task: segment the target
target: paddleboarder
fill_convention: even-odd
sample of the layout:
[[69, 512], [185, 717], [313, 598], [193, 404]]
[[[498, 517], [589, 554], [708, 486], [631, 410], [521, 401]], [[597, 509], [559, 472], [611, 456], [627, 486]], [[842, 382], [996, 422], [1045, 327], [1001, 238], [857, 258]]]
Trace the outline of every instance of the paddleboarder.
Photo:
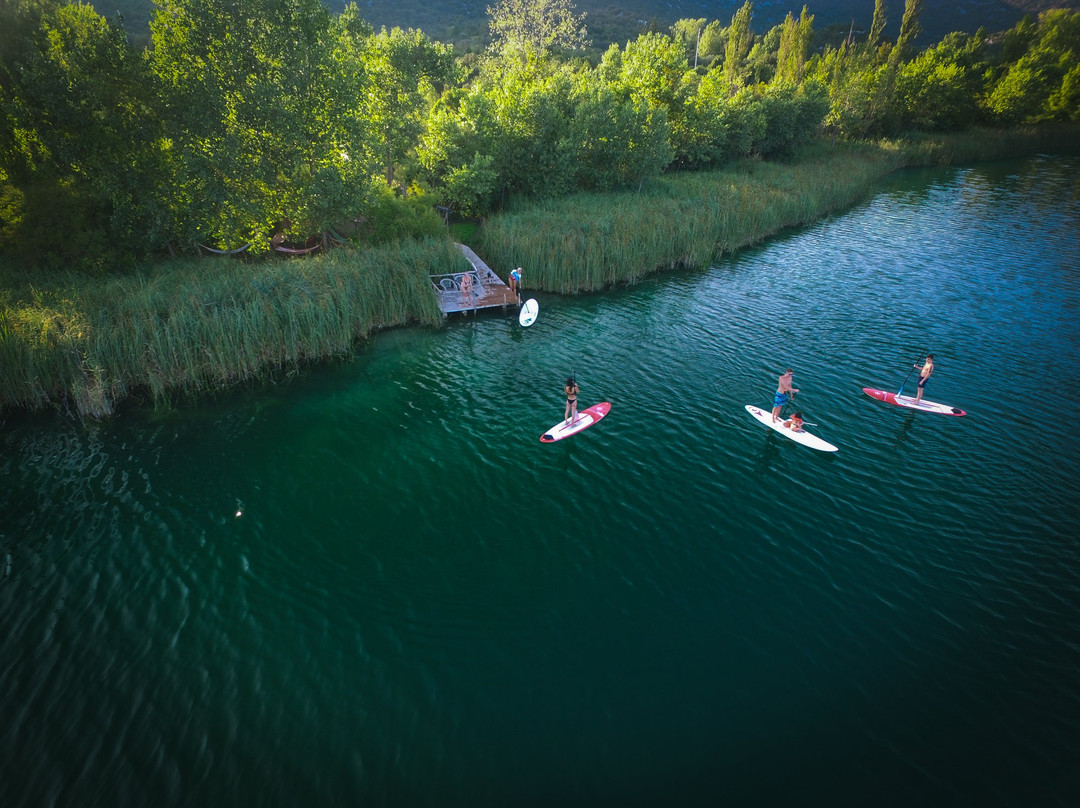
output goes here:
[[927, 354], [923, 365], [914, 364], [913, 368], [919, 370], [920, 374], [918, 382], [915, 403], [920, 403], [922, 398], [925, 386], [934, 369], [934, 359], [933, 354]]
[[774, 398], [774, 406], [772, 412], [772, 420], [775, 422], [780, 420], [780, 411], [786, 404], [790, 402], [794, 394], [800, 391], [793, 387], [792, 379], [793, 373], [793, 368], [787, 368], [783, 374], [779, 377], [778, 384], [778, 389]]
[[577, 405], [579, 390], [575, 378], [572, 376], [567, 378], [564, 388], [564, 392], [566, 397], [566, 405], [564, 415], [564, 420], [567, 424], [571, 424], [571, 415], [575, 424], [578, 420]]

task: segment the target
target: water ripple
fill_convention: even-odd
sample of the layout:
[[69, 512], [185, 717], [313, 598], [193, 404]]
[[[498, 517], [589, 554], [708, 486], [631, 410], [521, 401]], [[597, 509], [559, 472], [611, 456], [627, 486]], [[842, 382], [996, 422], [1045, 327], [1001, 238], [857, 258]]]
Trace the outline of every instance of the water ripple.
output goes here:
[[[0, 611], [6, 620], [0, 638], [0, 760], [5, 761], [6, 804], [577, 803], [654, 798], [704, 804], [730, 800], [790, 802], [887, 794], [882, 803], [1071, 804], [1080, 792], [1071, 763], [1080, 751], [1080, 551], [1074, 539], [1080, 438], [1059, 426], [1060, 391], [1080, 384], [1080, 203], [1073, 164], [1040, 159], [1029, 163], [909, 174], [858, 209], [740, 253], [705, 272], [668, 274], [632, 288], [569, 300], [540, 294], [541, 318], [526, 331], [509, 314], [454, 320], [439, 332], [400, 331], [382, 335], [354, 361], [179, 413], [136, 412], [99, 426], [46, 418], [13, 419], [0, 437]], [[780, 371], [794, 366], [799, 408], [839, 453], [819, 455], [747, 418], [743, 405], [768, 406]], [[927, 397], [964, 407], [964, 419], [905, 412], [863, 396], [862, 386], [897, 387], [927, 349], [938, 359]], [[562, 381], [576, 373], [585, 403], [612, 401], [611, 416], [586, 433], [550, 447], [537, 439], [563, 413]], [[824, 775], [845, 760], [843, 784]]]

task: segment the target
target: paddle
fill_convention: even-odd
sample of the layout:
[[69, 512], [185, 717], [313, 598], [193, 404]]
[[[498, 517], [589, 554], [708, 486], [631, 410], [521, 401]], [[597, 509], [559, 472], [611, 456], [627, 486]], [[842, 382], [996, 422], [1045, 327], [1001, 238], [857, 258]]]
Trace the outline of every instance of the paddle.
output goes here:
[[781, 420], [784, 420], [784, 416], [786, 408], [790, 402], [792, 403], [795, 395], [795, 391], [793, 389], [788, 395], [783, 405], [781, 406], [780, 415]]
[[[917, 367], [918, 357], [916, 359], [900, 387], [900, 388], [897, 394], [897, 399], [901, 396], [904, 387], [908, 381], [913, 370]], [[922, 356], [929, 354], [929, 348], [926, 353]]]
[[[785, 403], [781, 408], [780, 416], [782, 421], [787, 419], [784, 418], [784, 411], [789, 403], [793, 402], [793, 400], [796, 392], [792, 391], [788, 399]], [[820, 425], [812, 422], [808, 422], [804, 420], [803, 423], [804, 426], [818, 426]]]

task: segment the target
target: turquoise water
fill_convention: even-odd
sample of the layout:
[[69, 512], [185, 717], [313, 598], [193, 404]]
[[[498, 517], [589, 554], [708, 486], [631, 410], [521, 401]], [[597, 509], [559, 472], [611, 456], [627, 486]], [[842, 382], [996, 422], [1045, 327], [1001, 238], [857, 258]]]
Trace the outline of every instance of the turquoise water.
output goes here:
[[[1080, 797], [1080, 570], [1077, 433], [1072, 392], [1080, 388], [1080, 161], [1042, 158], [1029, 161], [901, 174], [862, 207], [747, 251], [704, 272], [662, 275], [635, 287], [577, 299], [538, 294], [540, 319], [527, 331], [499, 315], [452, 320], [444, 330], [385, 332], [350, 360], [168, 412], [133, 409], [103, 424], [9, 414], [0, 435], [0, 805], [792, 805], [1075, 805]], [[831, 456], [800, 447], [752, 421], [742, 405], [767, 406], [783, 368], [793, 366], [801, 411], [839, 451]], [[938, 358], [926, 398], [965, 408], [964, 419], [908, 412], [868, 399], [861, 387], [896, 387], [927, 349]], [[576, 372], [585, 404], [612, 401], [609, 418], [570, 440], [543, 446], [538, 437], [562, 415], [561, 380]]]

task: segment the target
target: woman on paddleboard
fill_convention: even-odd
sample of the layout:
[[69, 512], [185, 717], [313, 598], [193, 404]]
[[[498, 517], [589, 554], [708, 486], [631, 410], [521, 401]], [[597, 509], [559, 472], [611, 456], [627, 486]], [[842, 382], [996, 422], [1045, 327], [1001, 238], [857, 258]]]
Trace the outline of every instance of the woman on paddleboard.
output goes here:
[[568, 377], [564, 386], [564, 391], [566, 398], [566, 405], [564, 415], [564, 419], [567, 424], [571, 423], [571, 416], [576, 424], [578, 416], [577, 413], [577, 403], [579, 391], [576, 381], [573, 377]]
[[927, 354], [924, 363], [921, 367], [917, 364], [912, 368], [920, 370], [920, 374], [917, 389], [917, 394], [915, 399], [915, 403], [920, 403], [922, 398], [925, 386], [934, 369], [933, 354]]

